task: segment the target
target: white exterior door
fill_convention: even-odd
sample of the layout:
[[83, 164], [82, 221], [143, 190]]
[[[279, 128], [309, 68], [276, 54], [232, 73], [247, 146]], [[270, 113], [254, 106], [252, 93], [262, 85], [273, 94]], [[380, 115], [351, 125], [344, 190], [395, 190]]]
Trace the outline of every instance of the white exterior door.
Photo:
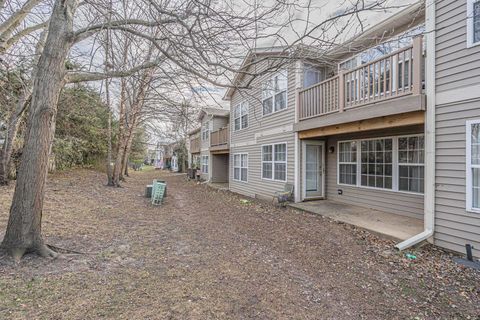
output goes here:
[[303, 197], [304, 199], [324, 197], [324, 141], [303, 141], [303, 175]]

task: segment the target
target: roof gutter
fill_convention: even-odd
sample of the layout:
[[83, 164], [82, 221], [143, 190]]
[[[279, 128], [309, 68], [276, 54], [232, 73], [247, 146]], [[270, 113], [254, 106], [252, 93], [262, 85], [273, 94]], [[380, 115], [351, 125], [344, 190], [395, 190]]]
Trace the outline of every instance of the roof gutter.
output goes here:
[[432, 237], [434, 233], [435, 215], [435, 39], [436, 35], [435, 28], [435, 0], [426, 0], [426, 61], [425, 72], [427, 104], [425, 119], [425, 180], [424, 203], [424, 231], [396, 245], [396, 249], [404, 250]]

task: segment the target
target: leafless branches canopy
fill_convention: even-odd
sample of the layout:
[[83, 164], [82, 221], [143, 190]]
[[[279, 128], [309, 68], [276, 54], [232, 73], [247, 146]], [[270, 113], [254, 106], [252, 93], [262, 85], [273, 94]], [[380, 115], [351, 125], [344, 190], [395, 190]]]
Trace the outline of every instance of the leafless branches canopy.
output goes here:
[[[177, 130], [176, 138], [184, 136], [190, 125], [197, 103], [202, 97], [215, 104], [215, 99], [211, 99], [212, 86], [237, 88], [248, 87], [250, 82], [237, 83], [233, 81], [235, 74], [247, 74], [249, 80], [260, 74], [251, 67], [265, 59], [260, 57], [242, 63], [245, 54], [263, 46], [276, 46], [282, 49], [265, 72], [278, 68], [293, 58], [320, 58], [325, 50], [333, 47], [345, 36], [363, 28], [362, 13], [386, 9], [387, 0], [366, 1], [360, 0], [328, 1], [222, 0], [51, 0], [0, 0], [0, 55], [2, 73], [13, 71], [26, 75], [21, 96], [8, 107], [10, 135], [12, 139], [16, 136], [15, 126], [29, 102], [28, 123], [21, 162], [7, 229], [2, 245], [7, 248], [15, 259], [20, 259], [28, 249], [46, 257], [58, 255], [45, 245], [41, 232], [41, 218], [49, 152], [54, 133], [58, 98], [63, 86], [81, 82], [89, 82], [104, 93], [108, 89], [109, 105], [119, 122], [119, 139], [113, 177], [114, 184], [119, 184], [135, 128], [141, 124], [157, 129]], [[161, 121], [167, 121], [171, 125], [157, 126]], [[3, 149], [3, 160], [8, 150]], [[326, 11], [335, 12], [327, 16]]]

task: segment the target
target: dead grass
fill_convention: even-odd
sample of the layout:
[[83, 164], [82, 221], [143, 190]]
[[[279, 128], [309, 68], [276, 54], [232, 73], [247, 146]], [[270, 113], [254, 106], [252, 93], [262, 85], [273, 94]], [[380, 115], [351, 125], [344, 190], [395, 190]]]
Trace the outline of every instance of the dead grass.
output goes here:
[[[413, 251], [418, 258], [412, 261], [392, 250], [392, 243], [365, 232], [324, 218], [287, 209], [277, 209], [265, 203], [255, 201], [247, 205], [241, 202], [241, 196], [185, 181], [184, 177], [155, 171], [135, 172], [122, 189], [105, 188], [103, 174], [84, 169], [53, 175], [48, 184], [43, 230], [48, 243], [84, 254], [65, 254], [62, 259], [50, 260], [28, 255], [17, 267], [0, 254], [0, 319], [318, 319], [478, 319], [480, 315], [480, 274], [460, 267], [452, 262], [450, 254], [429, 246]], [[163, 207], [153, 207], [143, 196], [144, 186], [161, 175], [168, 181], [168, 197]], [[0, 239], [5, 228], [13, 187], [0, 187]]]

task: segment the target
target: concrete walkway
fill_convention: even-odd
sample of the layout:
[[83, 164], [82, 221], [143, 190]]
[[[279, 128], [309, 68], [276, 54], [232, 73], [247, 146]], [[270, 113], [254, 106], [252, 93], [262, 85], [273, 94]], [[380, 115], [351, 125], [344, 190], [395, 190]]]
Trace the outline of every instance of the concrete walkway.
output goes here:
[[405, 240], [423, 231], [423, 220], [413, 218], [356, 206], [341, 203], [328, 200], [320, 200], [316, 201], [311, 201], [289, 204], [294, 208], [328, 217], [338, 221], [354, 225], [380, 235], [394, 240], [401, 241]]

